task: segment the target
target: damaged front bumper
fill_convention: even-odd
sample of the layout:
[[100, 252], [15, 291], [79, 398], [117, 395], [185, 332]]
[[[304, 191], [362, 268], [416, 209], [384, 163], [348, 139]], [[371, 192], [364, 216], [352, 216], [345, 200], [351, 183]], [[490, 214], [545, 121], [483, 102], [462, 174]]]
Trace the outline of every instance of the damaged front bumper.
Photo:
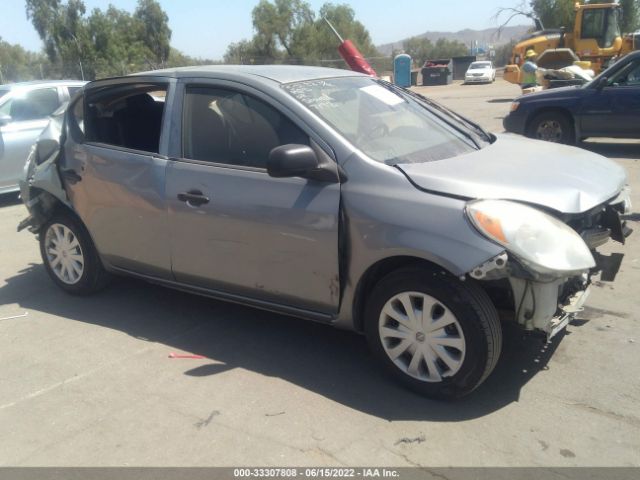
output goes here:
[[589, 294], [590, 284], [588, 274], [572, 279], [564, 278], [545, 283], [538, 282], [512, 277], [508, 279], [513, 291], [513, 297], [516, 304], [515, 320], [527, 330], [532, 331], [537, 330], [545, 333], [549, 340], [563, 330], [572, 319], [580, 312]]
[[615, 199], [579, 217], [575, 216], [566, 220], [581, 236], [590, 249], [597, 264], [592, 269], [570, 274], [544, 275], [532, 271], [510, 253], [504, 252], [468, 272], [470, 277], [491, 286], [488, 290], [499, 290], [510, 299], [501, 306], [508, 305], [505, 309], [513, 312], [513, 319], [527, 331], [538, 331], [546, 335], [548, 340], [562, 331], [573, 318], [581, 312], [588, 297], [592, 277], [602, 272], [601, 281], [613, 281], [621, 265], [622, 254], [602, 255], [595, 250], [610, 240], [624, 244], [626, 239], [633, 231], [621, 220], [621, 215], [628, 213], [631, 208], [629, 191], [627, 187]]

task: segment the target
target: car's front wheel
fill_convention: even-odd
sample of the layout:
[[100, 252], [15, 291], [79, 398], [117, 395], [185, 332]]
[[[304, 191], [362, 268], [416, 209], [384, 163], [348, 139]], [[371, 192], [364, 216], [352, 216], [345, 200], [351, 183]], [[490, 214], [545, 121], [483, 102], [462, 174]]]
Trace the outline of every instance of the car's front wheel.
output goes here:
[[365, 314], [365, 330], [369, 345], [375, 356], [397, 380], [415, 391], [432, 398], [443, 399], [458, 398], [470, 393], [483, 382], [495, 367], [501, 350], [502, 334], [498, 316], [494, 306], [484, 291], [469, 282], [463, 282], [448, 274], [415, 269], [408, 269], [395, 272], [382, 279], [371, 292]]
[[573, 124], [570, 118], [561, 113], [555, 112], [544, 112], [534, 117], [530, 123], [526, 135], [532, 138], [555, 143], [572, 144], [575, 142]]
[[44, 225], [39, 234], [41, 256], [48, 274], [59, 287], [71, 294], [84, 295], [98, 291], [106, 285], [109, 277], [102, 264], [90, 237], [82, 224], [71, 215], [62, 213], [55, 216]]

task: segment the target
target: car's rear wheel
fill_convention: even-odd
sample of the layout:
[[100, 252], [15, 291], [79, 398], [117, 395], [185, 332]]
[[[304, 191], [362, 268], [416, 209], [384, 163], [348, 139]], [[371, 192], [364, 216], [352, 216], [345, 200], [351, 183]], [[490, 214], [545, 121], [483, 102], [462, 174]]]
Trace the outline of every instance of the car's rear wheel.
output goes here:
[[371, 292], [365, 314], [365, 330], [371, 350], [384, 367], [402, 384], [428, 397], [440, 399], [453, 399], [469, 394], [483, 382], [495, 367], [500, 354], [502, 339], [501, 328], [495, 308], [484, 291], [469, 282], [463, 282], [447, 274], [425, 270], [407, 269], [395, 272], [382, 279]]
[[564, 114], [556, 112], [545, 112], [536, 116], [530, 123], [528, 128], [527, 135], [532, 138], [555, 143], [571, 144], [575, 143], [573, 122]]
[[96, 292], [106, 285], [109, 277], [101, 262], [91, 239], [82, 224], [69, 214], [60, 214], [55, 216], [44, 225], [40, 233], [40, 245], [41, 255], [46, 269], [49, 275], [58, 286], [71, 294], [84, 295]]

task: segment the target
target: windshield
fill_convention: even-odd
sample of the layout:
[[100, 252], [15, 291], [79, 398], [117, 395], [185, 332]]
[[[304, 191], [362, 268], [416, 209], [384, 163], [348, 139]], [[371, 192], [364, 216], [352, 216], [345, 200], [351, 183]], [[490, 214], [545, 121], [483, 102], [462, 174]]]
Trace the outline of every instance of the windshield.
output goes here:
[[8, 89], [0, 88], [0, 98], [1, 98], [8, 93], [9, 93], [10, 90]]
[[481, 148], [485, 143], [479, 136], [457, 120], [443, 112], [438, 112], [425, 103], [388, 85], [367, 77], [349, 77], [298, 82], [283, 86], [290, 94], [329, 124], [352, 144], [374, 160], [391, 165], [406, 163], [420, 163], [445, 159], [471, 152]]
[[471, 64], [469, 68], [472, 69], [487, 69], [491, 68], [491, 64], [488, 62], [475, 62]]

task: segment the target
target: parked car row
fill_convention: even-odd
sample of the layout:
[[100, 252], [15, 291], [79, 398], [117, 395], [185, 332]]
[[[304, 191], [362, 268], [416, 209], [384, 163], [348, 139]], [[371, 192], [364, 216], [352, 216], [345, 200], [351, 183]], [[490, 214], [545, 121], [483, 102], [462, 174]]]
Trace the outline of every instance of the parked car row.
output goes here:
[[129, 275], [175, 288], [324, 323], [364, 333], [376, 358], [398, 381], [428, 396], [449, 399], [469, 394], [489, 376], [501, 355], [502, 333], [498, 310], [509, 313], [505, 319], [552, 338], [566, 326], [586, 299], [592, 276], [598, 271], [596, 250], [611, 239], [623, 243], [630, 232], [620, 217], [630, 208], [626, 173], [620, 166], [598, 155], [575, 148], [485, 132], [479, 125], [424, 97], [364, 75], [334, 69], [282, 66], [217, 66], [164, 70], [88, 83], [53, 119], [30, 156], [19, 188], [30, 215], [18, 226], [38, 234], [43, 262], [53, 282], [70, 294], [90, 294], [105, 286], [111, 274]]

